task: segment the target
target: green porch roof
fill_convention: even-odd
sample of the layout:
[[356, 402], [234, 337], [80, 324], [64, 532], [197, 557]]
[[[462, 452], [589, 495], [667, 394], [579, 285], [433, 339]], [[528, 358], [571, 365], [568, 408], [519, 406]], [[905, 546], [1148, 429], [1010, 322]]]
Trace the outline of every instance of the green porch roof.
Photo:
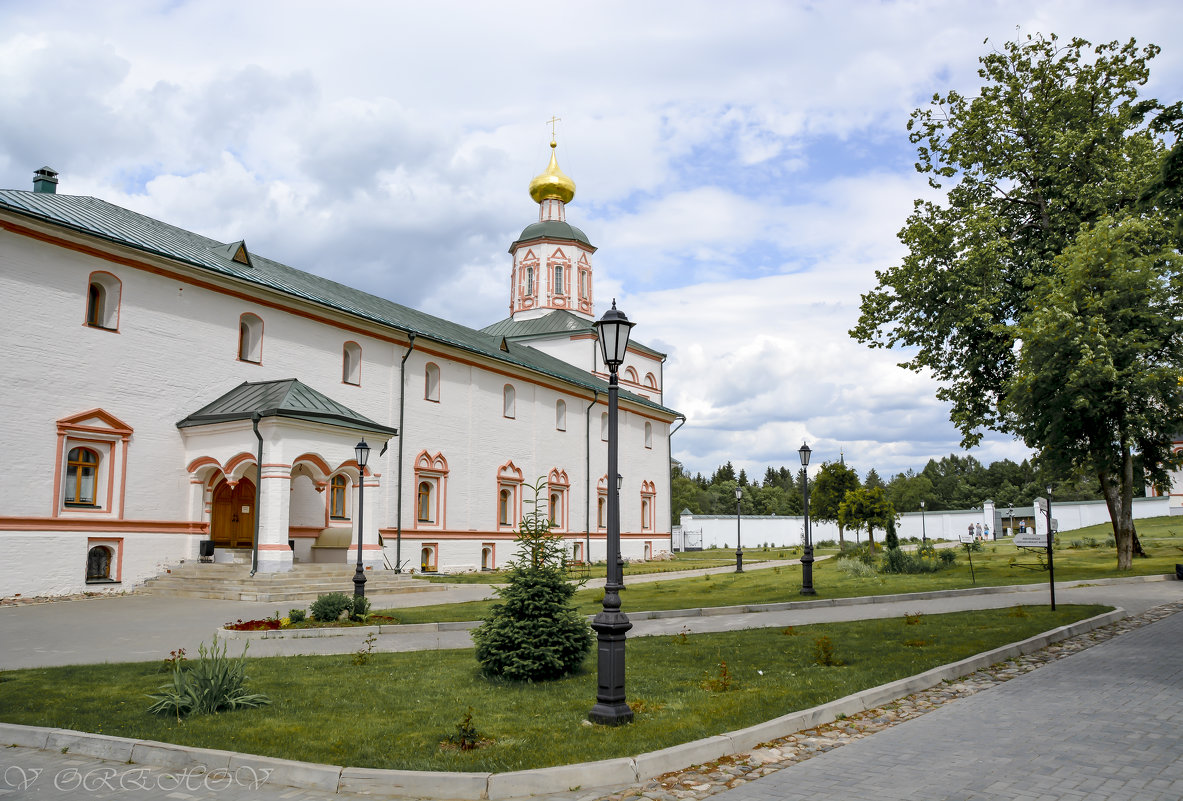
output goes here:
[[[305, 272], [250, 252], [247, 264], [233, 259], [234, 243], [223, 243], [91, 197], [15, 190], [0, 190], [0, 210], [45, 222], [188, 265], [339, 311], [394, 330], [431, 340], [567, 382], [583, 388], [605, 393], [608, 385], [590, 373], [525, 345], [501, 351], [502, 337], [478, 331], [310, 273]], [[620, 397], [676, 417], [678, 412], [622, 390]]]
[[215, 423], [252, 419], [256, 413], [261, 417], [283, 417], [339, 426], [391, 437], [397, 435], [397, 430], [377, 423], [295, 379], [285, 379], [263, 382], [245, 382], [177, 423], [179, 429]]

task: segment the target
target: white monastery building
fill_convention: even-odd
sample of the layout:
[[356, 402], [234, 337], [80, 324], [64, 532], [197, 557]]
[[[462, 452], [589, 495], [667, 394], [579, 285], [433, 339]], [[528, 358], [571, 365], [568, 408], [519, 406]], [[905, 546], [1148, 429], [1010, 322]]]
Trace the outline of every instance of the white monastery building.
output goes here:
[[[478, 331], [267, 259], [240, 242], [221, 243], [93, 198], [58, 193], [56, 172], [37, 170], [33, 191], [0, 190], [0, 309], [3, 315], [3, 439], [8, 455], [0, 475], [0, 598], [129, 589], [212, 546], [216, 562], [250, 556], [257, 526], [259, 571], [280, 572], [302, 562], [355, 563], [358, 554], [358, 481], [364, 481], [362, 559], [370, 570], [463, 571], [497, 568], [509, 558], [530, 485], [543, 481], [545, 508], [574, 561], [601, 561], [606, 555], [607, 376], [594, 331], [594, 246], [565, 216], [576, 187], [558, 168], [553, 141], [549, 168], [529, 184], [540, 214], [510, 246], [510, 317]], [[642, 559], [670, 548], [669, 435], [680, 415], [663, 405], [663, 354], [633, 342], [620, 372], [621, 549], [625, 559]], [[362, 438], [373, 449], [362, 477], [353, 448]]]

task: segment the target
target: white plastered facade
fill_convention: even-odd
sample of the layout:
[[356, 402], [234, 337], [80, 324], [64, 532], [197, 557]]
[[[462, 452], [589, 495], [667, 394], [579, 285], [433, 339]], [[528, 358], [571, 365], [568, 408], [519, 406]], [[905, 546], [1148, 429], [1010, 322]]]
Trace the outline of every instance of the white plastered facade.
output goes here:
[[[276, 291], [0, 208], [0, 310], [5, 320], [5, 469], [0, 472], [0, 598], [127, 590], [180, 562], [197, 558], [199, 541], [211, 538], [215, 495], [256, 484], [260, 571], [286, 571], [295, 562], [356, 560], [357, 481], [353, 444], [364, 435], [373, 447], [365, 480], [363, 560], [375, 570], [393, 566], [400, 557], [405, 569], [455, 571], [500, 567], [513, 555], [514, 529], [499, 524], [500, 474], [511, 464], [526, 485], [546, 476], [559, 496], [559, 527], [573, 556], [594, 562], [607, 552], [596, 509], [607, 457], [598, 419], [607, 406], [605, 392], [420, 335], [413, 342], [404, 332]], [[670, 536], [668, 436], [674, 412], [626, 400], [621, 403], [622, 551], [627, 559], [667, 550]], [[378, 437], [350, 427], [263, 417], [258, 428], [264, 439], [261, 480], [258, 475], [258, 442], [249, 419], [180, 429], [177, 422], [242, 383], [295, 379], [384, 427], [401, 429], [402, 470], [399, 482], [400, 437]], [[93, 504], [66, 504], [66, 484], [77, 479], [69, 460], [81, 448], [97, 461]], [[97, 274], [116, 291], [101, 325], [88, 324], [88, 290]], [[239, 358], [240, 322], [248, 313], [263, 322], [257, 362]], [[425, 480], [436, 488], [436, 512], [420, 520], [418, 487]], [[343, 354], [348, 342], [362, 353], [355, 383], [343, 380]], [[594, 361], [595, 340], [585, 340], [572, 364], [586, 371]], [[334, 477], [345, 481], [344, 515], [331, 515]], [[435, 398], [427, 397], [427, 363], [439, 369]], [[505, 386], [514, 389], [512, 417], [505, 415]], [[97, 554], [104, 580], [87, 580]], [[565, 403], [565, 420], [557, 420], [557, 402]], [[516, 516], [526, 493], [518, 486]]]

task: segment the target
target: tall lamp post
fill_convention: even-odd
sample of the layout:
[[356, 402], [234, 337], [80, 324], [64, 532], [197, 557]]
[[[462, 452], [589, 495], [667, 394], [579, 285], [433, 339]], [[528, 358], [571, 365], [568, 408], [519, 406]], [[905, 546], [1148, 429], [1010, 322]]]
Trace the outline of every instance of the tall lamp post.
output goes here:
[[363, 564], [364, 501], [364, 476], [366, 466], [371, 449], [363, 438], [355, 447], [355, 455], [359, 470], [357, 524], [358, 530], [356, 571], [353, 579], [355, 597], [364, 597], [366, 580]]
[[813, 595], [817, 592], [813, 586], [812, 569], [814, 561], [814, 557], [809, 514], [809, 497], [808, 474], [807, 469], [811, 453], [809, 446], [805, 442], [798, 451], [802, 467], [804, 528], [804, 544], [801, 562], [803, 570], [803, 578], [800, 594]]
[[1046, 544], [1049, 574], [1049, 585], [1051, 606], [1051, 610], [1055, 612], [1056, 608], [1054, 582], [1053, 540], [1052, 521], [1052, 507], [1051, 502], [1052, 488], [1051, 484], [1046, 485], [1047, 515], [1047, 523]]
[[736, 562], [736, 573], [743, 573], [743, 554], [740, 542], [741, 533], [741, 506], [742, 490], [737, 486], [734, 493], [737, 505], [737, 539]]
[[926, 501], [920, 500], [920, 505], [922, 513], [922, 540], [924, 545], [927, 546], [926, 527], [926, 518], [925, 513], [926, 505]]
[[[608, 481], [607, 516], [607, 578], [602, 609], [590, 623], [598, 637], [597, 701], [587, 716], [592, 722], [608, 725], [620, 725], [633, 721], [633, 712], [626, 702], [625, 687], [625, 637], [632, 624], [622, 611], [619, 591], [624, 588], [620, 556], [619, 481]], [[611, 307], [596, 324], [602, 358], [609, 371], [607, 476], [618, 476], [618, 369], [625, 359], [630, 331], [635, 324], [617, 309], [614, 299]]]

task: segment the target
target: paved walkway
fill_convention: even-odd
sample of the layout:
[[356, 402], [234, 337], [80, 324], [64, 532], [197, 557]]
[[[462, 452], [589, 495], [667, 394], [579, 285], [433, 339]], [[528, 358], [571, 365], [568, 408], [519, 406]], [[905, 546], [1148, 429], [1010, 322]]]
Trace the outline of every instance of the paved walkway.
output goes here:
[[1183, 791], [1183, 614], [1176, 614], [908, 722], [713, 797], [713, 801], [847, 801], [854, 798], [882, 801], [1180, 801]]

